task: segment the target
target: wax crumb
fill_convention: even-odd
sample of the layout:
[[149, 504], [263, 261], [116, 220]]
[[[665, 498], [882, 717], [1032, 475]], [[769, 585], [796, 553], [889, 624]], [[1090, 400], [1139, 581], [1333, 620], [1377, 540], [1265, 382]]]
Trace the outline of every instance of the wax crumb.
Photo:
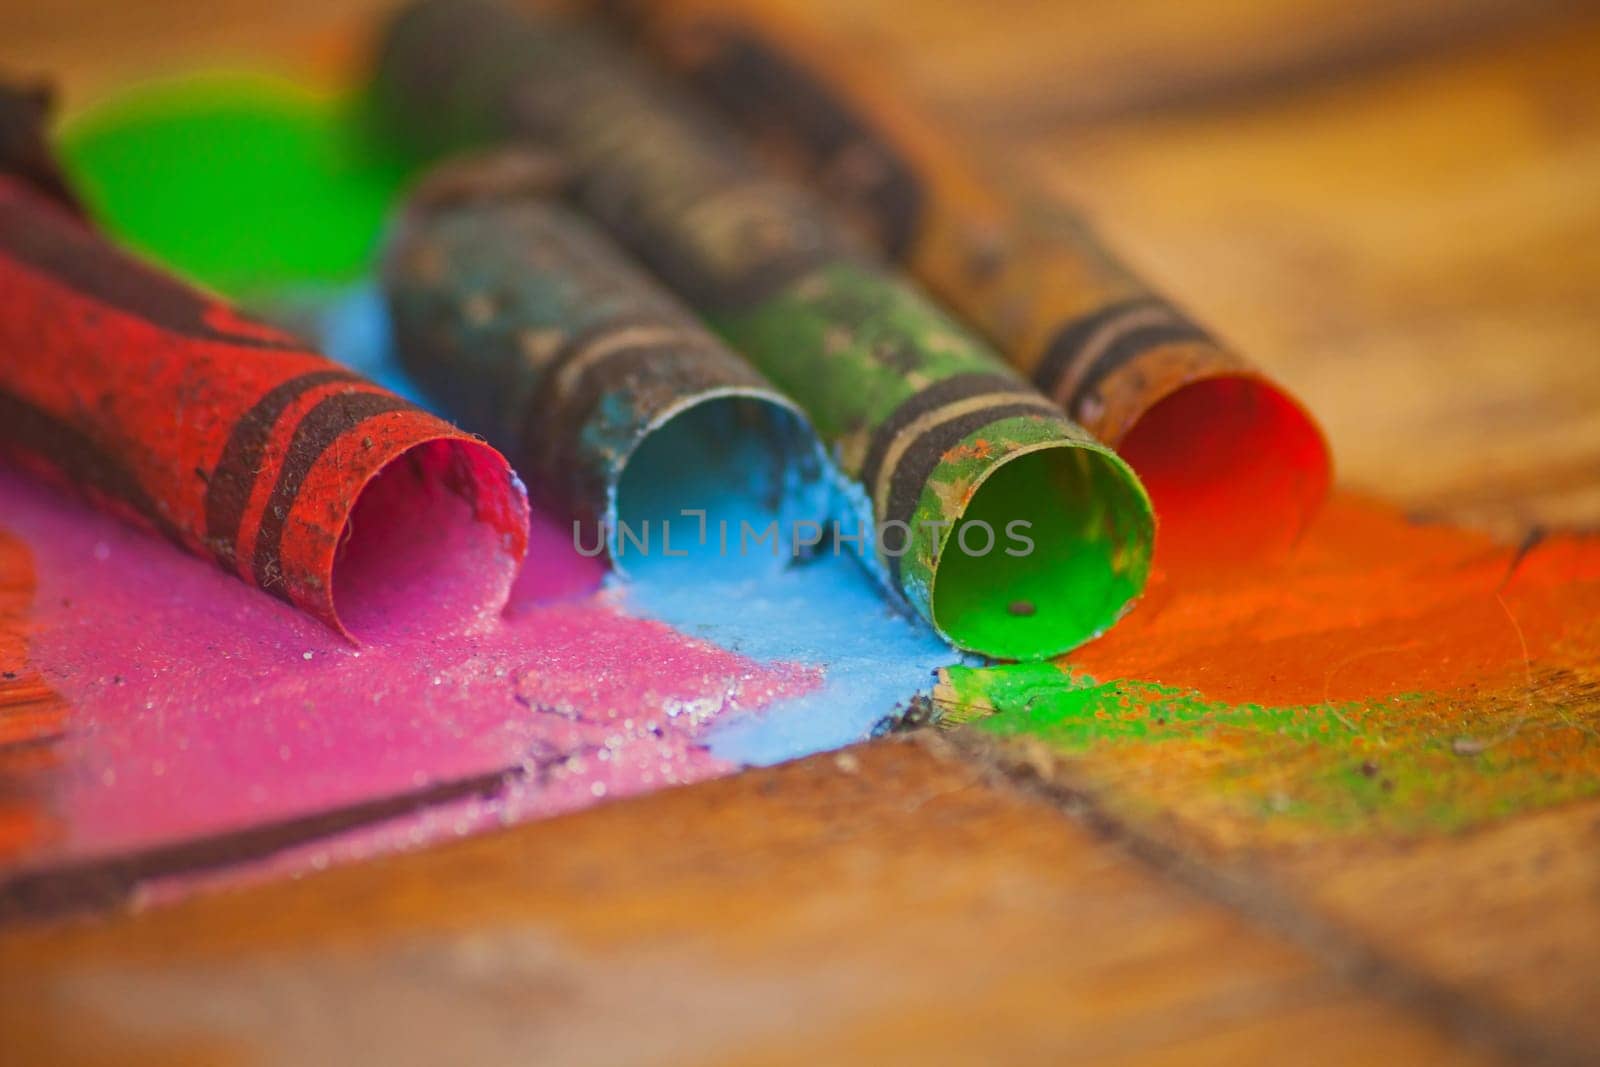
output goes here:
[[1034, 616], [1036, 609], [1032, 601], [1023, 600], [1019, 600], [1011, 603], [1008, 607], [1008, 611], [1012, 616], [1025, 617]]

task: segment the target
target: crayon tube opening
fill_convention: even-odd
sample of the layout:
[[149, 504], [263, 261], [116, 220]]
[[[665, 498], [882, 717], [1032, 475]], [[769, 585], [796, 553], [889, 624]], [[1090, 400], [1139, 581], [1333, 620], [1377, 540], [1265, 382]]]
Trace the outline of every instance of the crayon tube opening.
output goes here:
[[1329, 488], [1331, 463], [1328, 447], [1314, 420], [1285, 392], [1261, 378], [1243, 375], [1202, 379], [1179, 388], [1150, 408], [1125, 434], [1118, 451], [1141, 476], [1162, 520], [1160, 563], [1164, 568], [1235, 567], [1278, 555], [1289, 549], [1319, 508]]
[[650, 568], [691, 563], [683, 572], [773, 569], [822, 543], [829, 498], [820, 445], [808, 421], [795, 407], [773, 395], [754, 391], [730, 390], [696, 397], [670, 409], [652, 425], [627, 456], [612, 497], [606, 542], [614, 565], [623, 573], [638, 574]]
[[388, 462], [365, 484], [347, 518], [332, 572], [333, 607], [339, 629], [358, 641], [376, 641], [411, 632], [458, 632], [486, 622], [503, 609], [527, 542], [527, 513], [521, 492], [498, 453], [487, 446], [464, 439], [435, 439], [413, 446]]
[[1148, 499], [1125, 464], [1107, 450], [1064, 441], [1017, 454], [989, 472], [974, 490], [941, 551], [931, 593], [935, 626], [958, 647], [1000, 659], [1030, 660], [1060, 654], [1102, 633], [1122, 615], [1147, 580], [1153, 539], [1153, 519]]

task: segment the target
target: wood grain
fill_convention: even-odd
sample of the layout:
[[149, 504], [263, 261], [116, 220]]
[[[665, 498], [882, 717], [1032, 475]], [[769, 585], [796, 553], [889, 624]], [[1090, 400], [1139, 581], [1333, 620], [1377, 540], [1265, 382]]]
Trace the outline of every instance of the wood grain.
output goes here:
[[1520, 1062], [1585, 1063], [1600, 1044], [1600, 1026], [1593, 1011], [1600, 970], [1600, 802], [1586, 801], [1513, 819], [1474, 833], [1355, 838], [1339, 835], [1288, 842], [1263, 834], [1215, 837], [1178, 811], [1152, 809], [1108, 782], [1093, 758], [1067, 758], [1039, 743], [994, 743], [964, 729], [954, 740], [976, 763], [997, 765], [1013, 783], [1027, 783], [1037, 794], [1073, 811], [1155, 868], [1252, 918], [1321, 957], [1367, 989], [1405, 1004], [1456, 1031], [1490, 1041]]
[[1329, 431], [1343, 484], [1374, 491], [1433, 517], [1469, 521], [1512, 537], [1531, 526], [1591, 526], [1600, 516], [1600, 174], [1600, 17], [1486, 39], [1458, 52], [1418, 59], [1362, 79], [1263, 97], [1241, 105], [1088, 128], [1036, 129], [1031, 158], [1057, 191], [1085, 203], [1116, 242], [1208, 322], [1307, 397]]
[[[1454, 837], [1220, 844], [1165, 810], [1134, 812], [1072, 765], [977, 750], [955, 760], [914, 743], [886, 742], [418, 853], [105, 920], [0, 933], [0, 1061], [89, 1063], [438, 1058], [772, 1062], [816, 1060], [1195, 1062], [1456, 1062], [1490, 1054], [1576, 1063], [1600, 1046], [1600, 806], [1581, 802]], [[1568, 3], [1211, 2], [998, 0], [977, 9], [958, 0], [794, 0], [792, 6], [873, 47], [887, 73], [961, 129], [984, 159], [1086, 205], [1125, 256], [1202, 319], [1300, 391], [1328, 425], [1345, 482], [1515, 538], [1531, 527], [1600, 523], [1600, 18]], [[72, 106], [179, 63], [256, 63], [324, 72], [352, 48], [347, 27], [389, 6], [368, 0], [66, 2], [0, 7], [0, 65], [60, 72]]]
[[890, 740], [826, 756], [307, 878], [210, 896], [116, 921], [13, 931], [0, 939], [0, 1031], [15, 1062], [96, 1063], [139, 1055], [156, 1061], [273, 1062], [339, 1059], [515, 1061], [536, 1049], [545, 1062], [766, 1063], [1235, 1062], [1298, 1047], [1301, 1062], [1474, 1062], [1482, 1053], [1353, 988], [1312, 955], [1164, 878], [1056, 810], [923, 743]]

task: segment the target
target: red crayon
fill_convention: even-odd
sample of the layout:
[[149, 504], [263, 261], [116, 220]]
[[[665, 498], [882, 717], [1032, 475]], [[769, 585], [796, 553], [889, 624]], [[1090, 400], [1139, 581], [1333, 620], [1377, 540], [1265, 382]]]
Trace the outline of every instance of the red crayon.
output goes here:
[[[527, 499], [505, 460], [492, 448], [270, 328], [118, 250], [16, 167], [1, 167], [0, 216], [0, 457], [74, 486], [100, 506], [148, 527], [351, 636], [335, 602], [337, 575], [358, 552], [413, 553], [383, 570], [382, 583], [402, 582], [442, 561], [431, 532], [405, 528], [412, 501], [436, 499], [441, 488], [466, 500], [462, 520], [486, 523], [499, 535], [476, 542], [493, 546], [472, 596], [503, 599], [527, 542]], [[381, 482], [385, 514], [370, 513], [353, 539], [351, 517], [366, 488]], [[369, 580], [375, 569], [364, 562], [359, 572]]]

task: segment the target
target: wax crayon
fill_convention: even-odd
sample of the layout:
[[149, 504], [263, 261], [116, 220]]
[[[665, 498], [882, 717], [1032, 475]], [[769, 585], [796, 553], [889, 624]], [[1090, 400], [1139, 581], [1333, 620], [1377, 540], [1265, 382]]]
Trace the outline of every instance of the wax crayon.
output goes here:
[[47, 138], [47, 123], [54, 101], [54, 90], [47, 84], [14, 84], [0, 81], [0, 172], [18, 178], [54, 201], [63, 209], [81, 217], [84, 213], [81, 201], [69, 184]]
[[1291, 544], [1324, 499], [1330, 479], [1329, 450], [1315, 422], [1293, 397], [1116, 259], [1082, 215], [1061, 203], [1002, 190], [977, 152], [952, 140], [938, 123], [893, 93], [876, 63], [762, 0], [613, 0], [603, 6], [762, 145], [767, 156], [826, 191], [883, 253], [906, 266], [943, 301], [976, 327], [1076, 421], [1123, 454], [1146, 481], [1163, 524], [1163, 552], [1266, 554]]
[[[123, 252], [15, 168], [0, 176], [0, 457], [76, 488], [102, 507], [153, 530], [353, 637], [338, 609], [377, 580], [389, 586], [440, 566], [467, 575], [463, 597], [501, 604], [527, 545], [527, 497], [502, 457], [482, 442], [324, 359], [295, 338], [257, 322]], [[463, 500], [464, 523], [483, 528], [474, 560], [443, 559], [435, 532], [407, 528], [407, 494], [451, 491]], [[352, 518], [359, 500], [368, 521], [358, 528]], [[373, 553], [393, 555], [387, 566], [376, 566]]]
[[514, 148], [456, 158], [432, 170], [412, 193], [384, 257], [383, 278], [401, 364], [443, 410], [503, 449], [530, 484], [535, 500], [553, 513], [572, 518], [579, 549], [604, 544], [619, 569], [629, 568], [628, 549], [672, 559], [696, 549], [715, 554], [727, 535], [696, 488], [718, 478], [718, 496], [741, 493], [762, 503], [756, 511], [818, 529], [827, 512], [824, 455], [804, 415], [584, 218], [562, 202], [563, 169], [549, 156]]
[[[507, 138], [534, 142], [558, 154], [573, 173], [573, 199], [698, 310], [717, 331], [805, 410], [851, 482], [858, 520], [834, 534], [852, 540], [889, 586], [959, 647], [1009, 659], [1056, 654], [1102, 632], [1124, 612], [1146, 581], [1154, 532], [1148, 498], [1130, 470], [914, 287], [881, 264], [810, 192], [771, 174], [738, 135], [591, 25], [554, 14], [519, 14], [480, 0], [427, 0], [403, 11], [391, 27], [379, 57], [374, 96], [396, 131], [424, 152]], [[1031, 616], [1006, 610], [1022, 600], [1037, 607]]]

